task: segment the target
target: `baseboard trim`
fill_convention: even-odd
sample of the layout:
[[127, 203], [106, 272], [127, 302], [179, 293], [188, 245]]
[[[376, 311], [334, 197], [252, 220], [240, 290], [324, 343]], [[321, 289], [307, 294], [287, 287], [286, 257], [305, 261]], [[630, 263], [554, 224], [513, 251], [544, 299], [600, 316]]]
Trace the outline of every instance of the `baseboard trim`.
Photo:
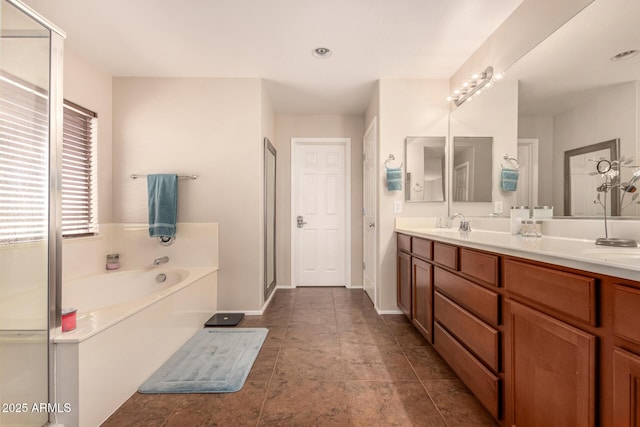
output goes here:
[[228, 310], [216, 311], [215, 314], [237, 313], [242, 313], [246, 315], [262, 315], [264, 311], [264, 309], [262, 310], [252, 310], [248, 311], [240, 310]]
[[380, 315], [400, 314], [403, 314], [403, 312], [399, 310], [380, 310], [376, 308], [377, 313]]

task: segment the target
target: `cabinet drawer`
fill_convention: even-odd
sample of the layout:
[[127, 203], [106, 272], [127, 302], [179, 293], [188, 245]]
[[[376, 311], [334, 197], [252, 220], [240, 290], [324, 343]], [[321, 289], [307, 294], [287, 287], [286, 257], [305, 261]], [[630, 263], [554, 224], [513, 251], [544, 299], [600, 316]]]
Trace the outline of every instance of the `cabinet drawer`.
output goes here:
[[615, 285], [614, 289], [614, 332], [618, 337], [635, 342], [636, 344], [640, 344], [640, 328], [637, 326], [640, 325], [640, 290], [635, 289], [623, 286]]
[[596, 326], [596, 282], [593, 278], [533, 265], [512, 260], [504, 260], [504, 287], [510, 294], [524, 298], [532, 302], [540, 304], [553, 311]]
[[438, 292], [434, 293], [434, 316], [443, 326], [489, 367], [495, 372], [499, 372], [499, 332], [486, 324]]
[[500, 418], [500, 408], [499, 404], [500, 388], [500, 380], [485, 367], [470, 353], [436, 322], [434, 325], [434, 338], [435, 342], [434, 346], [465, 384], [492, 415], [496, 420]]
[[495, 286], [499, 286], [498, 275], [498, 270], [499, 260], [498, 256], [487, 254], [464, 248], [461, 248], [460, 253], [460, 271], [468, 275], [485, 283]]
[[455, 246], [435, 241], [433, 245], [433, 260], [437, 263], [455, 270], [457, 270], [458, 266], [458, 248]]
[[397, 249], [400, 250], [410, 253], [411, 251], [411, 237], [407, 235], [401, 234], [397, 234]]
[[414, 237], [411, 238], [412, 252], [413, 254], [419, 257], [430, 260], [432, 259], [432, 246], [433, 242], [430, 240]]
[[455, 274], [435, 266], [434, 273], [434, 287], [444, 294], [479, 317], [491, 324], [498, 325], [499, 321], [499, 295], [495, 292], [473, 283]]

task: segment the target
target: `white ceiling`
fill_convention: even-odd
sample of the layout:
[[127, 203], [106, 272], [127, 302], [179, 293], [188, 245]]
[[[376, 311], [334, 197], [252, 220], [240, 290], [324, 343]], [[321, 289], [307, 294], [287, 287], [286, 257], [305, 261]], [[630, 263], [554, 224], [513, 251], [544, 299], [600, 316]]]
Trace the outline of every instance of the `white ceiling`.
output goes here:
[[[413, 78], [448, 79], [499, 25], [509, 16], [523, 0], [155, 0], [23, 0], [27, 4], [67, 33], [66, 46], [102, 70], [116, 76], [173, 77], [260, 77], [265, 79], [277, 112], [307, 114], [360, 114], [365, 110], [376, 80], [383, 78]], [[333, 49], [333, 55], [327, 59], [316, 59], [310, 53], [316, 46]]]

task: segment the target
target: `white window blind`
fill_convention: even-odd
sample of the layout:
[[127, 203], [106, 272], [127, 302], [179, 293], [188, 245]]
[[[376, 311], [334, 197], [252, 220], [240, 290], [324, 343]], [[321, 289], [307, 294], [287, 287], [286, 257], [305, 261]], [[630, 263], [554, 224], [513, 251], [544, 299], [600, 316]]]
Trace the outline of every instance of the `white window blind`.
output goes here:
[[[47, 236], [48, 214], [48, 117], [47, 113], [48, 99], [44, 91], [5, 73], [0, 73], [0, 244], [42, 240]], [[97, 231], [96, 204], [96, 176], [95, 141], [97, 119], [96, 114], [65, 100], [64, 114], [62, 176], [62, 214], [63, 236], [74, 236], [92, 234]]]
[[6, 243], [41, 240], [46, 236], [48, 219], [48, 178], [47, 174], [48, 152], [48, 136], [47, 95], [3, 73], [0, 77], [0, 243]]
[[96, 180], [95, 143], [97, 114], [66, 100], [64, 101], [63, 128], [62, 190], [62, 234], [66, 237], [96, 233], [97, 219], [95, 214], [97, 210], [95, 184]]

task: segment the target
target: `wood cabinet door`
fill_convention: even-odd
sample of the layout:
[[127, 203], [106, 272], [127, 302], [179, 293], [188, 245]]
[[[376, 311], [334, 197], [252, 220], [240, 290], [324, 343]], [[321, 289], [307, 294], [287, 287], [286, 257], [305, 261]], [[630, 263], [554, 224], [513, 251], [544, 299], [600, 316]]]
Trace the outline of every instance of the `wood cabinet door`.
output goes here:
[[615, 348], [613, 365], [614, 369], [614, 384], [613, 399], [614, 405], [613, 414], [614, 418], [613, 423], [614, 426], [640, 426], [640, 356], [628, 352], [621, 349]]
[[399, 251], [397, 253], [397, 305], [399, 309], [411, 319], [411, 303], [412, 299], [411, 272], [411, 256], [405, 252]]
[[429, 342], [433, 342], [433, 293], [432, 274], [433, 268], [431, 264], [416, 258], [412, 258], [412, 265], [413, 303], [412, 322]]
[[595, 381], [597, 376], [595, 358], [596, 337], [521, 304], [506, 300], [506, 364], [505, 368], [507, 421], [506, 425], [522, 427], [533, 426], [557, 427], [572, 426], [582, 426], [586, 427], [595, 425]]

